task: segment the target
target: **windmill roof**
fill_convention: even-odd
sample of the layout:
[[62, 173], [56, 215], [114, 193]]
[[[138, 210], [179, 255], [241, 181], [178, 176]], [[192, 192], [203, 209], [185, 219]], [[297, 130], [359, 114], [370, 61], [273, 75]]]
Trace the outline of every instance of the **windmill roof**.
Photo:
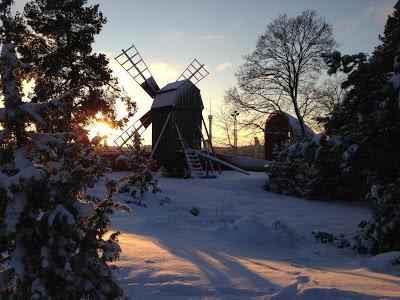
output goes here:
[[169, 91], [178, 89], [183, 83], [187, 82], [187, 80], [183, 80], [174, 82], [168, 84], [158, 91], [157, 92], [157, 93], [161, 93]]
[[[179, 90], [184, 87], [186, 88], [190, 88], [195, 87], [197, 90], [197, 87], [192, 83], [188, 80], [183, 80], [174, 82], [168, 84], [157, 92], [152, 105], [152, 109], [155, 108], [167, 107], [176, 105], [178, 100], [180, 98], [176, 96], [183, 90]], [[185, 85], [190, 82], [192, 84], [190, 85]]]

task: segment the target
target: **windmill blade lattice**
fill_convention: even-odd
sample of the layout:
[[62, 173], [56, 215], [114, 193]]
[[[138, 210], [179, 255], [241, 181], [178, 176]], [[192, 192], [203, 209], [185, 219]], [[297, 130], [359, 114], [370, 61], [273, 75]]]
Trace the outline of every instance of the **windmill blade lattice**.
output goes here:
[[189, 80], [194, 84], [196, 84], [209, 75], [209, 73], [205, 67], [203, 63], [202, 65], [197, 59], [194, 59], [191, 63], [180, 76], [177, 80], [177, 81], [184, 80]]
[[128, 72], [128, 74], [154, 99], [156, 92], [160, 89], [146, 64], [142, 58], [138, 51], [133, 44], [129, 49], [121, 51], [123, 52], [114, 59]]

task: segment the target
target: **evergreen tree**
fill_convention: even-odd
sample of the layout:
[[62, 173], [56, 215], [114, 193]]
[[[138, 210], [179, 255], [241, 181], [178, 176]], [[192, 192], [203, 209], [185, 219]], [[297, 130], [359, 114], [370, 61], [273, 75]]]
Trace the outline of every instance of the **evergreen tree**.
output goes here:
[[98, 204], [88, 201], [85, 197], [85, 190], [94, 184], [99, 176], [105, 171], [105, 164], [91, 149], [80, 144], [74, 134], [69, 132], [48, 133], [48, 129], [54, 127], [47, 122], [50, 110], [65, 111], [80, 93], [79, 89], [72, 89], [55, 98], [37, 103], [30, 101], [22, 101], [22, 82], [30, 72], [30, 66], [21, 63], [16, 54], [14, 43], [20, 39], [20, 24], [17, 19], [10, 16], [11, 0], [1, 4], [1, 62], [0, 71], [2, 92], [4, 99], [4, 107], [0, 109], [0, 299], [117, 299], [122, 297], [122, 291], [118, 286], [107, 263], [117, 258], [120, 250], [117, 240], [118, 232], [105, 237], [110, 223], [108, 215], [121, 206], [114, 203], [111, 198], [115, 190], [114, 184], [109, 184], [109, 196]]
[[380, 41], [382, 42], [380, 46], [378, 46], [373, 55], [376, 61], [378, 66], [382, 69], [381, 72], [384, 73], [388, 73], [395, 69], [396, 73], [400, 71], [400, 65], [394, 68], [393, 61], [393, 58], [399, 50], [400, 44], [400, 2], [397, 2], [394, 6], [394, 10], [392, 14], [388, 17], [385, 27], [383, 36], [379, 36]]
[[108, 66], [109, 61], [104, 54], [93, 53], [92, 45], [96, 35], [100, 33], [102, 26], [106, 23], [106, 19], [100, 11], [98, 5], [88, 5], [88, 0], [32, 0], [26, 4], [24, 12], [28, 25], [25, 42], [20, 50], [24, 62], [35, 65], [37, 73], [35, 79], [35, 90], [32, 100], [36, 102], [42, 102], [65, 92], [73, 88], [79, 88], [79, 94], [75, 97], [72, 108], [73, 114], [69, 110], [70, 118], [70, 123], [77, 127], [84, 125], [91, 121], [97, 113], [101, 112], [104, 117], [115, 124], [121, 126], [127, 119], [117, 122], [116, 117], [115, 105], [118, 100], [123, 101], [127, 106], [128, 117], [132, 116], [136, 108], [135, 104], [121, 89]]

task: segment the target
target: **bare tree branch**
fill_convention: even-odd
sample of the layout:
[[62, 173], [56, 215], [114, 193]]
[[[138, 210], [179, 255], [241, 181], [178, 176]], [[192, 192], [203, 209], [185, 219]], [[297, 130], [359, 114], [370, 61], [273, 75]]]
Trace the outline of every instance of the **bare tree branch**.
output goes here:
[[266, 113], [276, 110], [289, 110], [295, 113], [302, 129], [303, 137], [305, 136], [304, 119], [316, 112], [319, 93], [315, 85], [316, 77], [325, 66], [321, 54], [332, 51], [336, 44], [333, 38], [332, 27], [313, 10], [306, 10], [297, 17], [291, 18], [284, 14], [277, 17], [267, 26], [264, 34], [260, 36], [255, 49], [251, 54], [244, 57], [244, 63], [236, 74], [238, 81], [239, 89], [234, 88], [226, 91], [225, 102], [232, 104], [246, 117], [242, 123], [251, 128], [251, 121], [257, 122], [252, 126], [262, 131], [262, 126], [258, 123], [262, 118], [266, 119]]

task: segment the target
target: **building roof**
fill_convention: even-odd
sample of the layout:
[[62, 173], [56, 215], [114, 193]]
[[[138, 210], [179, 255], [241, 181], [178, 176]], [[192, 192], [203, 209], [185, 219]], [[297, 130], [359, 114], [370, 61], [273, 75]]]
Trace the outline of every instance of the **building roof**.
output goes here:
[[[290, 128], [293, 135], [296, 140], [301, 140], [302, 138], [302, 133], [299, 121], [296, 117], [286, 112], [280, 111], [276, 111], [272, 113], [271, 113], [266, 123], [266, 127], [267, 126], [269, 122], [273, 117], [277, 116], [281, 116], [285, 118]], [[306, 138], [312, 138], [315, 136], [315, 132], [309, 127], [305, 124], [305, 130]]]
[[[298, 118], [293, 116], [290, 114], [286, 112], [283, 112], [284, 116], [285, 115], [288, 122], [296, 138], [297, 139], [301, 140], [302, 134], [302, 133]], [[309, 127], [305, 124], [305, 133], [307, 138], [312, 138], [315, 136], [315, 132]]]
[[173, 107], [175, 107], [180, 99], [180, 95], [185, 89], [192, 88], [198, 89], [193, 83], [188, 80], [182, 80], [168, 84], [157, 92], [155, 97], [151, 108]]

